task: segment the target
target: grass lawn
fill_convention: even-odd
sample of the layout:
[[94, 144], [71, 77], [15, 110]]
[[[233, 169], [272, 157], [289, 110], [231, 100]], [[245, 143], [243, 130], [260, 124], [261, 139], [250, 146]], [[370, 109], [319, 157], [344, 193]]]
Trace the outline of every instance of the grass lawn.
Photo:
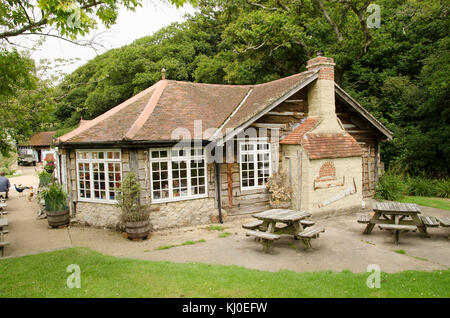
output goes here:
[[[370, 289], [365, 285], [369, 273], [355, 274], [349, 271], [337, 272], [318, 272], [298, 273], [291, 271], [267, 272], [247, 269], [235, 266], [226, 266], [191, 263], [154, 262], [139, 260], [117, 258], [103, 255], [86, 248], [73, 248], [10, 259], [0, 259], [0, 297], [264, 297], [446, 297], [450, 297], [450, 270], [429, 272], [409, 271], [393, 274], [381, 274], [381, 289]], [[69, 289], [66, 285], [66, 281], [70, 274], [65, 271], [69, 264], [79, 264], [81, 271], [81, 289]]]
[[399, 202], [412, 203], [419, 204], [419, 205], [446, 210], [450, 211], [450, 199], [444, 198], [432, 197], [410, 196], [406, 196]]

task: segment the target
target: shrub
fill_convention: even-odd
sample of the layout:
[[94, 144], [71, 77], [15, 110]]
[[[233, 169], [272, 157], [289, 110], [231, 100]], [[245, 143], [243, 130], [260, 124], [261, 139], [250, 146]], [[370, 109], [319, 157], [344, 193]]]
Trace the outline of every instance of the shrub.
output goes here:
[[400, 200], [404, 195], [405, 188], [403, 179], [399, 176], [393, 174], [387, 171], [378, 181], [376, 188], [375, 199], [382, 199], [394, 201]]
[[437, 192], [435, 183], [432, 179], [428, 179], [423, 177], [410, 177], [412, 178], [408, 178], [407, 187], [407, 193], [408, 195], [417, 196], [424, 196], [429, 197], [436, 196]]
[[437, 196], [441, 197], [448, 198], [450, 197], [450, 179], [446, 179], [448, 180], [437, 180], [436, 183], [436, 192]]
[[54, 212], [67, 210], [68, 207], [67, 202], [67, 195], [63, 189], [61, 185], [53, 184], [41, 192], [40, 195], [45, 201], [45, 210], [49, 212]]
[[277, 173], [271, 176], [268, 180], [265, 186], [267, 188], [270, 195], [270, 201], [276, 203], [282, 202], [286, 202], [290, 201], [292, 192], [292, 188], [288, 186], [286, 180], [287, 179], [285, 174]]
[[39, 186], [41, 187], [45, 187], [52, 183], [53, 182], [53, 178], [52, 174], [51, 174], [46, 171], [42, 171], [39, 175]]
[[141, 189], [140, 185], [137, 180], [134, 172], [129, 172], [126, 176], [118, 190], [120, 191], [117, 197], [117, 207], [121, 208], [122, 214], [122, 222], [132, 222], [147, 221], [149, 218], [149, 206], [141, 204], [140, 199], [140, 195]]

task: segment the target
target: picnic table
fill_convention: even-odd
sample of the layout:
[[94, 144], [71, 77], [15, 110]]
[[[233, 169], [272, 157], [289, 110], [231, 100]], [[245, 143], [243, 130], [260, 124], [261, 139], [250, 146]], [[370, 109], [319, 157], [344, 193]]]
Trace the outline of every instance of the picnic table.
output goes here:
[[0, 220], [0, 256], [3, 256], [3, 248], [9, 244], [8, 242], [4, 241], [4, 234], [5, 234], [8, 232], [2, 228], [8, 225], [8, 220], [4, 218], [1, 219]]
[[421, 212], [417, 204], [394, 202], [376, 202], [373, 208], [375, 214], [367, 221], [367, 225], [364, 231], [364, 234], [370, 234], [376, 224], [379, 224], [380, 229], [392, 230], [395, 234], [395, 242], [398, 244], [400, 232], [413, 231], [418, 230], [423, 236], [428, 236], [426, 227], [419, 216]]
[[[263, 245], [263, 250], [266, 254], [269, 250], [272, 242], [279, 239], [281, 234], [286, 234], [291, 235], [296, 239], [301, 239], [307, 247], [311, 247], [310, 240], [319, 236], [319, 233], [324, 232], [323, 228], [312, 227], [314, 222], [305, 219], [311, 216], [311, 212], [283, 209], [273, 209], [251, 215], [258, 220], [247, 224], [242, 225], [244, 228], [249, 230], [246, 234], [250, 236], [254, 236], [262, 241]], [[283, 225], [277, 225], [277, 223], [281, 223]]]

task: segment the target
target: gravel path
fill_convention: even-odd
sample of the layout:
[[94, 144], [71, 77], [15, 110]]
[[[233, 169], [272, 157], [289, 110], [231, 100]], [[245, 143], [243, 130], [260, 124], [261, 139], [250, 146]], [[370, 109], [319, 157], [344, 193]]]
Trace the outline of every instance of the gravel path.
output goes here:
[[[207, 225], [154, 232], [149, 240], [137, 242], [126, 240], [118, 232], [81, 226], [72, 226], [66, 229], [49, 229], [46, 220], [36, 220], [38, 207], [34, 199], [30, 203], [26, 196], [21, 196], [12, 188], [8, 206], [9, 233], [6, 239], [12, 244], [5, 249], [5, 257], [11, 257], [77, 246], [86, 246], [102, 253], [114, 256], [150, 260], [181, 262], [201, 262], [214, 264], [235, 265], [261, 270], [276, 271], [283, 269], [298, 271], [341, 270], [348, 269], [354, 272], [365, 272], [369, 264], [378, 264], [384, 272], [396, 272], [404, 270], [425, 270], [448, 269], [450, 265], [450, 242], [447, 238], [449, 234], [446, 228], [429, 229], [432, 238], [422, 238], [416, 233], [407, 233], [403, 235], [398, 246], [393, 245], [393, 237], [387, 232], [376, 229], [369, 235], [362, 235], [364, 225], [358, 224], [354, 215], [336, 217], [316, 221], [327, 230], [320, 238], [312, 242], [314, 250], [305, 250], [301, 242], [295, 241], [288, 237], [283, 237], [274, 244], [270, 254], [263, 254], [259, 243], [246, 236], [240, 225], [253, 218], [241, 217], [229, 218], [223, 225], [225, 229], [221, 232], [208, 229]], [[11, 179], [11, 183], [37, 186], [37, 173], [34, 167], [21, 167], [22, 175]], [[423, 207], [423, 213], [429, 215], [450, 215], [449, 211]], [[187, 241], [197, 241], [206, 240], [192, 245], [178, 246], [162, 250], [157, 249], [162, 246], [179, 245]], [[224, 238], [218, 237], [223, 231], [231, 234]], [[366, 205], [370, 207], [373, 201], [369, 200]], [[403, 249], [406, 254], [395, 252]]]

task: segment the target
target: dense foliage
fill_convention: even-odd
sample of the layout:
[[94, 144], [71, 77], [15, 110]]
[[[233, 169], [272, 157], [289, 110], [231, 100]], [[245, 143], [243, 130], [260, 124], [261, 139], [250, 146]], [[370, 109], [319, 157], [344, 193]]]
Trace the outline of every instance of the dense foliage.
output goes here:
[[214, 83], [244, 84], [265, 82], [305, 70], [305, 63], [320, 49], [337, 61], [336, 81], [395, 133], [396, 139], [383, 147], [383, 158], [388, 166], [402, 167], [403, 171], [412, 174], [424, 172], [437, 176], [448, 176], [450, 172], [450, 135], [449, 78], [450, 70], [448, 1], [417, 0], [375, 1], [381, 8], [381, 23], [379, 28], [369, 28], [367, 22], [371, 13], [366, 2], [358, 0], [336, 1], [314, 0], [292, 1], [209, 0], [199, 2], [199, 12], [191, 16], [182, 24], [175, 23], [150, 36], [139, 39], [130, 45], [109, 51], [97, 57], [68, 76], [59, 87], [59, 101], [56, 116], [65, 128], [76, 126], [80, 118], [92, 119], [161, 79], [160, 69], [166, 68], [169, 79]]
[[401, 176], [390, 171], [382, 175], [377, 184], [375, 198], [378, 199], [382, 199], [394, 201], [399, 201], [405, 196], [435, 197], [450, 198], [450, 179], [431, 179], [424, 176], [417, 176], [413, 177], [407, 176]]
[[[98, 56], [66, 77], [56, 89], [37, 77], [33, 63], [13, 50], [0, 50], [0, 68], [5, 80], [0, 85], [0, 104], [6, 105], [6, 111], [0, 113], [1, 151], [7, 148], [7, 135], [16, 140], [24, 139], [34, 131], [59, 128], [59, 135], [78, 125], [80, 118], [92, 119], [158, 81], [161, 77], [160, 70], [165, 67], [169, 79], [214, 83], [245, 84], [265, 82], [304, 71], [306, 61], [319, 50], [336, 60], [336, 81], [391, 130], [396, 134], [394, 141], [384, 144], [382, 156], [387, 166], [408, 174], [446, 177], [450, 175], [450, 135], [449, 78], [450, 70], [448, 0], [377, 0], [372, 2], [361, 0], [203, 0], [189, 2], [198, 4], [198, 11], [182, 23], [175, 23], [151, 35], [137, 40], [131, 44]], [[0, 28], [20, 30], [29, 23], [25, 13], [38, 8], [50, 19], [48, 24], [56, 26], [61, 36], [72, 37], [95, 28], [91, 20], [96, 17], [106, 25], [115, 23], [118, 3], [124, 4], [131, 9], [137, 8], [141, 1], [123, 0], [107, 0], [94, 2], [77, 0], [77, 4], [91, 6], [84, 11], [84, 22], [75, 29], [64, 20], [69, 1], [53, 0], [29, 2], [23, 9], [18, 6], [19, 1], [7, 1], [0, 6]], [[380, 7], [380, 25], [375, 23], [373, 3]], [[171, 1], [180, 5], [186, 1]]]

